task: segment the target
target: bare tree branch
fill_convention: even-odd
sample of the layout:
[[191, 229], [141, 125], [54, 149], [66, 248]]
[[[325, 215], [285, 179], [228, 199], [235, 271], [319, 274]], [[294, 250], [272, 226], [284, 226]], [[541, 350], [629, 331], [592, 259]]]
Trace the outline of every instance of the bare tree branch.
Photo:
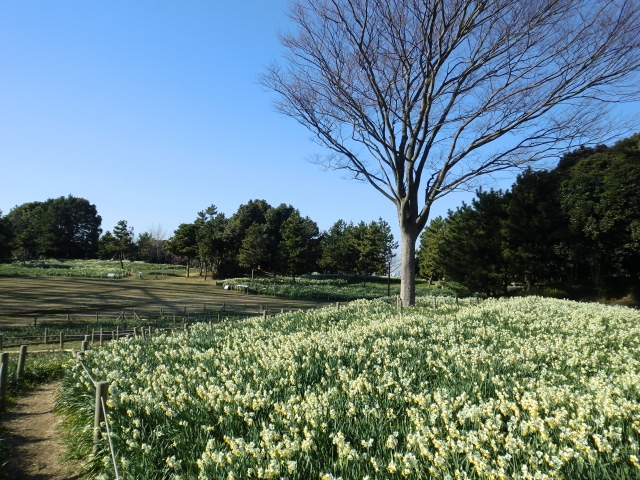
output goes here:
[[[600, 142], [617, 126], [606, 115], [607, 108], [620, 102], [640, 99], [636, 76], [640, 68], [640, 8], [630, 0], [296, 0], [290, 13], [297, 30], [280, 38], [286, 51], [284, 63], [271, 65], [260, 81], [279, 95], [275, 108], [306, 126], [329, 151], [324, 166], [349, 171], [353, 177], [367, 181], [396, 205], [403, 241], [403, 254], [411, 258], [417, 237], [425, 225], [433, 202], [454, 190], [468, 188], [478, 177], [538, 161], [577, 144]], [[403, 281], [412, 281], [412, 258], [403, 259]], [[411, 286], [402, 286], [403, 299], [412, 304]]]

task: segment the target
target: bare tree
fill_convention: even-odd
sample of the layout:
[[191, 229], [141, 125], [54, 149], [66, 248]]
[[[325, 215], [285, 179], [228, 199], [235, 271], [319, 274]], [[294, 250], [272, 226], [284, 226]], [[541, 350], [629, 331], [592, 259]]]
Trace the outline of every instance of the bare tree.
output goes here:
[[574, 145], [602, 141], [605, 131], [612, 132], [612, 122], [606, 115], [611, 104], [638, 98], [634, 81], [640, 62], [640, 10], [636, 0], [296, 0], [292, 5], [290, 14], [297, 31], [280, 36], [286, 53], [282, 64], [274, 63], [261, 78], [261, 83], [278, 94], [277, 110], [298, 120], [314, 134], [318, 142], [329, 149], [329, 155], [319, 161], [328, 168], [347, 170], [354, 178], [367, 182], [396, 205], [401, 235], [401, 299], [406, 306], [415, 304], [415, 243], [428, 218], [432, 202], [457, 189], [474, 187], [477, 177], [534, 162]]

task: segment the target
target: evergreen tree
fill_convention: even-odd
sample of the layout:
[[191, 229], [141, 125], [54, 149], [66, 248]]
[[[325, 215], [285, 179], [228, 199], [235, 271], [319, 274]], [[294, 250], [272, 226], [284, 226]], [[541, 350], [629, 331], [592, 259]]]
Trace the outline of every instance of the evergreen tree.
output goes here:
[[239, 251], [238, 258], [240, 266], [251, 269], [251, 277], [254, 278], [254, 270], [260, 266], [262, 262], [269, 258], [267, 247], [267, 236], [265, 233], [265, 226], [260, 224], [254, 224], [249, 226], [246, 231]]
[[357, 267], [356, 262], [357, 258], [356, 247], [353, 236], [353, 223], [348, 224], [342, 220], [338, 220], [323, 236], [321, 242], [321, 257], [319, 260], [319, 265], [323, 270], [333, 273], [344, 273], [355, 272]]
[[48, 251], [50, 251], [51, 237], [49, 227], [50, 223], [47, 218], [46, 211], [42, 202], [29, 202], [16, 207], [10, 211], [7, 217], [11, 224], [11, 228], [13, 232], [13, 243], [12, 248], [14, 257], [25, 260], [47, 256]]
[[198, 225], [195, 223], [182, 223], [178, 227], [174, 232], [174, 236], [167, 241], [167, 250], [171, 253], [180, 257], [184, 257], [187, 269], [187, 277], [189, 277], [192, 260], [197, 257], [198, 253], [197, 233], [198, 229]]
[[156, 227], [151, 227], [149, 231], [139, 234], [136, 243], [138, 255], [138, 258], [149, 263], [169, 263], [171, 260], [171, 255], [167, 252], [166, 247], [165, 233], [161, 226]]
[[583, 155], [568, 167], [566, 161], [559, 166], [563, 175], [560, 187], [562, 208], [569, 219], [569, 225], [572, 235], [573, 255], [588, 267], [588, 274], [593, 284], [598, 287], [603, 287], [607, 279], [624, 277], [637, 279], [640, 253], [640, 188], [640, 133], [617, 144], [611, 148], [601, 148], [587, 155]]
[[485, 192], [480, 190], [470, 206], [465, 204], [448, 217], [444, 231], [444, 239], [438, 254], [448, 279], [460, 282], [472, 291], [481, 292], [494, 296], [505, 291], [508, 278], [506, 272], [505, 263], [502, 252], [501, 225], [505, 216], [504, 205], [505, 207], [504, 193], [495, 191]]
[[434, 218], [420, 236], [420, 248], [417, 254], [417, 262], [420, 276], [428, 278], [430, 282], [435, 279], [438, 280], [444, 278], [445, 272], [443, 266], [443, 262], [439, 252], [445, 252], [444, 239], [446, 221], [440, 216]]
[[120, 220], [113, 229], [114, 247], [122, 268], [124, 271], [124, 265], [123, 263], [125, 258], [135, 256], [136, 248], [134, 241], [134, 234], [133, 227], [129, 228], [125, 220]]
[[296, 210], [293, 206], [282, 203], [277, 207], [271, 208], [266, 212], [264, 228], [265, 256], [262, 260], [262, 264], [265, 269], [275, 272], [279, 269], [279, 254], [278, 250], [282, 237], [284, 223]]
[[509, 272], [519, 281], [525, 281], [529, 293], [535, 283], [553, 280], [558, 281], [564, 269], [562, 259], [558, 254], [566, 240], [566, 224], [567, 220], [562, 211], [558, 194], [559, 176], [552, 172], [527, 170], [516, 178], [517, 179], [510, 192], [505, 195], [505, 210], [506, 214], [502, 230], [503, 254], [507, 263]]
[[283, 225], [282, 232], [282, 238], [279, 246], [280, 260], [283, 272], [292, 276], [295, 282], [295, 277], [301, 274], [310, 272], [315, 267], [319, 252], [319, 230], [316, 223], [307, 217], [302, 217], [297, 210], [287, 218]]
[[264, 200], [251, 200], [246, 204], [240, 205], [236, 213], [230, 217], [225, 227], [224, 237], [229, 249], [229, 254], [236, 266], [230, 265], [230, 269], [238, 271], [239, 263], [239, 252], [248, 228], [253, 224], [264, 225], [266, 222], [267, 212], [272, 209], [271, 205]]
[[11, 255], [12, 249], [12, 241], [13, 233], [11, 228], [11, 224], [9, 220], [5, 215], [4, 217], [0, 209], [0, 259], [9, 259]]
[[11, 224], [13, 235], [13, 249], [16, 256], [25, 259], [42, 257], [53, 258], [94, 258], [98, 250], [98, 243], [101, 230], [101, 218], [97, 213], [96, 207], [85, 199], [70, 196], [61, 197], [43, 202], [30, 202], [14, 208], [7, 217]]
[[198, 249], [198, 255], [205, 266], [205, 281], [207, 277], [207, 269], [210, 268], [213, 275], [219, 275], [228, 253], [228, 247], [224, 234], [227, 220], [224, 214], [218, 212], [216, 206], [212, 205], [204, 211], [199, 212], [198, 229], [196, 234], [196, 238]]

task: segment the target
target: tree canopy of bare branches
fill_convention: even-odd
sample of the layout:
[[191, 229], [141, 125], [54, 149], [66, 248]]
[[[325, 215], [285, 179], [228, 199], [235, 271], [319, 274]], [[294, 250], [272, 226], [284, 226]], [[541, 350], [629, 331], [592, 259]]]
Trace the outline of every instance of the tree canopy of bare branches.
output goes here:
[[480, 176], [524, 165], [550, 156], [576, 145], [600, 141], [616, 126], [607, 115], [610, 105], [639, 98], [635, 82], [640, 65], [640, 10], [633, 0], [296, 0], [289, 11], [296, 31], [280, 36], [285, 52], [283, 60], [268, 67], [260, 82], [277, 93], [276, 109], [307, 127], [328, 153], [321, 163], [330, 168], [346, 170], [355, 178], [369, 183], [396, 206], [401, 234], [401, 298], [406, 306], [415, 302], [415, 241], [427, 222], [432, 202], [457, 189], [468, 187]]

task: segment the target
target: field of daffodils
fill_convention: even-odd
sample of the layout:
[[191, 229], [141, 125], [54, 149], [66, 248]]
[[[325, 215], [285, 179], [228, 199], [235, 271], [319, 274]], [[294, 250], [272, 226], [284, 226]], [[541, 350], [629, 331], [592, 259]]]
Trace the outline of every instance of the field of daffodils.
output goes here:
[[[116, 460], [114, 468], [105, 432], [95, 455], [89, 453], [88, 476], [101, 479], [115, 478], [115, 468], [122, 479], [406, 479], [608, 479], [639, 479], [640, 471], [640, 310], [532, 297], [485, 301], [478, 305], [456, 305], [454, 301], [433, 303], [431, 296], [416, 307], [399, 312], [395, 305], [381, 300], [353, 302], [347, 307], [290, 313], [262, 319], [194, 326], [180, 334], [122, 340], [86, 353], [84, 365], [94, 379], [109, 381], [108, 419]], [[94, 387], [81, 363], [70, 365], [58, 403], [77, 453], [92, 452]]]

